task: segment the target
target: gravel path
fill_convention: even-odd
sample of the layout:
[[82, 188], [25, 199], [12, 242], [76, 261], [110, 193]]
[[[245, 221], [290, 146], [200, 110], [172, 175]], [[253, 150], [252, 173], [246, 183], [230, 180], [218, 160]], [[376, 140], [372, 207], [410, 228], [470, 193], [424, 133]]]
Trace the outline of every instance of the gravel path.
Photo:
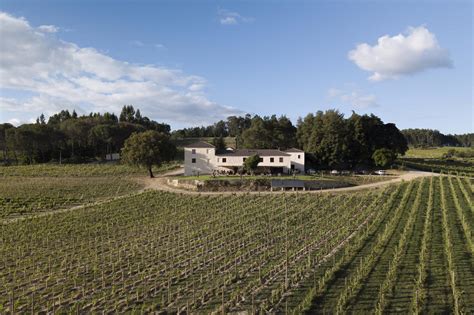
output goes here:
[[[293, 191], [242, 191], [206, 192], [200, 192], [176, 188], [166, 184], [166, 178], [172, 176], [182, 175], [185, 169], [181, 168], [179, 169], [164, 173], [157, 177], [144, 179], [145, 189], [151, 189], [176, 193], [200, 195], [225, 195], [248, 194], [266, 194], [285, 193], [289, 193]], [[408, 181], [427, 176], [439, 176], [439, 174], [435, 173], [419, 171], [414, 171], [410, 170], [390, 180], [378, 182], [356, 186], [339, 188], [320, 190], [302, 191], [298, 191], [298, 193], [328, 193], [357, 191], [376, 188], [404, 181]]]

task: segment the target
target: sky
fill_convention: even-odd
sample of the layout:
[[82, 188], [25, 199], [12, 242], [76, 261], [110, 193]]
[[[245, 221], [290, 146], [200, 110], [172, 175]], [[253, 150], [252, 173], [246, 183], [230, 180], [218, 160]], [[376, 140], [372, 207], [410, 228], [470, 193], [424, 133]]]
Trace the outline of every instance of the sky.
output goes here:
[[171, 124], [173, 129], [210, 124], [231, 115], [255, 114], [262, 115], [286, 115], [296, 123], [297, 118], [319, 110], [338, 109], [348, 117], [353, 111], [361, 114], [374, 113], [385, 122], [393, 122], [400, 128], [426, 128], [437, 129], [444, 133], [473, 133], [473, 6], [471, 1], [358, 1], [125, 1], [121, 0], [43, 1], [0, 0], [0, 122], [9, 122], [15, 125], [32, 122], [42, 113], [48, 116], [63, 109], [75, 110], [80, 114], [109, 111], [119, 113], [122, 105], [131, 104], [152, 119]]

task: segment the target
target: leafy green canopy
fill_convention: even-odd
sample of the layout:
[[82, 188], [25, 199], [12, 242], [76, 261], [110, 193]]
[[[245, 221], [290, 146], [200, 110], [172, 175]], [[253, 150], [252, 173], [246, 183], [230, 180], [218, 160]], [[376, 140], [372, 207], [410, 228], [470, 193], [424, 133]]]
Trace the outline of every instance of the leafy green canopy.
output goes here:
[[260, 161], [260, 156], [256, 154], [257, 155], [248, 156], [250, 157], [246, 158], [243, 164], [245, 170], [250, 172], [253, 174], [257, 168]]
[[134, 132], [153, 130], [166, 133], [170, 133], [170, 125], [159, 123], [141, 115], [140, 111], [130, 105], [123, 108], [119, 119], [114, 113], [92, 113], [88, 115], [78, 116], [74, 110], [71, 114], [67, 109], [51, 116], [47, 122], [43, 114], [38, 118], [35, 124], [24, 124], [18, 127], [7, 124], [0, 124], [0, 153], [5, 164], [18, 162], [28, 164], [46, 162], [57, 160], [64, 162], [81, 162], [105, 158], [107, 154], [119, 151], [123, 146], [125, 140]]
[[305, 151], [311, 153], [310, 157], [318, 167], [352, 168], [360, 166], [367, 166], [373, 164], [372, 156], [375, 151], [382, 148], [388, 149], [397, 154], [403, 155], [408, 148], [406, 141], [403, 135], [394, 124], [390, 123], [384, 124], [380, 118], [374, 115], [358, 115], [354, 113], [348, 119], [344, 118], [344, 115], [336, 110], [329, 110], [325, 112], [319, 111], [315, 115], [309, 114], [303, 119], [298, 119], [297, 130], [297, 137], [299, 146]]
[[174, 156], [177, 148], [171, 143], [168, 135], [164, 133], [151, 130], [132, 134], [125, 142], [124, 147], [122, 150], [122, 158], [125, 163], [132, 165], [145, 167], [148, 169], [150, 177], [153, 177], [152, 166], [155, 165], [160, 166], [163, 162], [171, 160]]
[[396, 158], [396, 154], [391, 150], [384, 148], [380, 149], [379, 149], [374, 152], [372, 157], [375, 163], [375, 165], [382, 167], [387, 167], [392, 164], [395, 160]]

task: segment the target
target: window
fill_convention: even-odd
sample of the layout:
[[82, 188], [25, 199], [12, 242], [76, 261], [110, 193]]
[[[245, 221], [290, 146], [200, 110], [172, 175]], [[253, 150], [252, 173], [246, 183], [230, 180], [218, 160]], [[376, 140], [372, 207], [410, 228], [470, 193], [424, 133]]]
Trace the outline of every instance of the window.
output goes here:
[[259, 162], [263, 162], [263, 158], [259, 158]]
[[245, 156], [243, 159], [243, 162], [247, 161], [246, 160]]
[[226, 163], [226, 158], [222, 158], [222, 162], [225, 163]]
[[284, 162], [283, 161], [283, 157], [280, 157], [279, 160], [280, 163]]
[[192, 163], [196, 163], [196, 158], [192, 158], [192, 162], [191, 160]]
[[206, 153], [208, 154], [209, 153], [209, 149], [206, 149]]
[[274, 158], [272, 156], [270, 159], [270, 163], [273, 163], [274, 162]]
[[196, 154], [196, 149], [192, 149], [192, 154]]
[[300, 159], [301, 157], [301, 155], [298, 155], [297, 158]]

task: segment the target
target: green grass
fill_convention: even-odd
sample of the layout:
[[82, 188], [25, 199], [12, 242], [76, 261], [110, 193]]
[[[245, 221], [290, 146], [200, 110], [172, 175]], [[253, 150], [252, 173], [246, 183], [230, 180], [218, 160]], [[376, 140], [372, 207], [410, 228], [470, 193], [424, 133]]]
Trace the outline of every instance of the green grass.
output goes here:
[[473, 148], [463, 147], [437, 147], [435, 148], [411, 148], [407, 151], [403, 157], [410, 158], [429, 158], [436, 159], [440, 158], [451, 149], [454, 149], [458, 151], [468, 152], [473, 150]]
[[474, 176], [474, 162], [470, 159], [452, 159], [448, 160], [440, 159], [409, 158], [401, 158], [397, 160], [398, 164], [402, 166], [419, 170], [423, 171], [441, 173], [449, 174], [450, 173], [463, 175], [470, 176]]

